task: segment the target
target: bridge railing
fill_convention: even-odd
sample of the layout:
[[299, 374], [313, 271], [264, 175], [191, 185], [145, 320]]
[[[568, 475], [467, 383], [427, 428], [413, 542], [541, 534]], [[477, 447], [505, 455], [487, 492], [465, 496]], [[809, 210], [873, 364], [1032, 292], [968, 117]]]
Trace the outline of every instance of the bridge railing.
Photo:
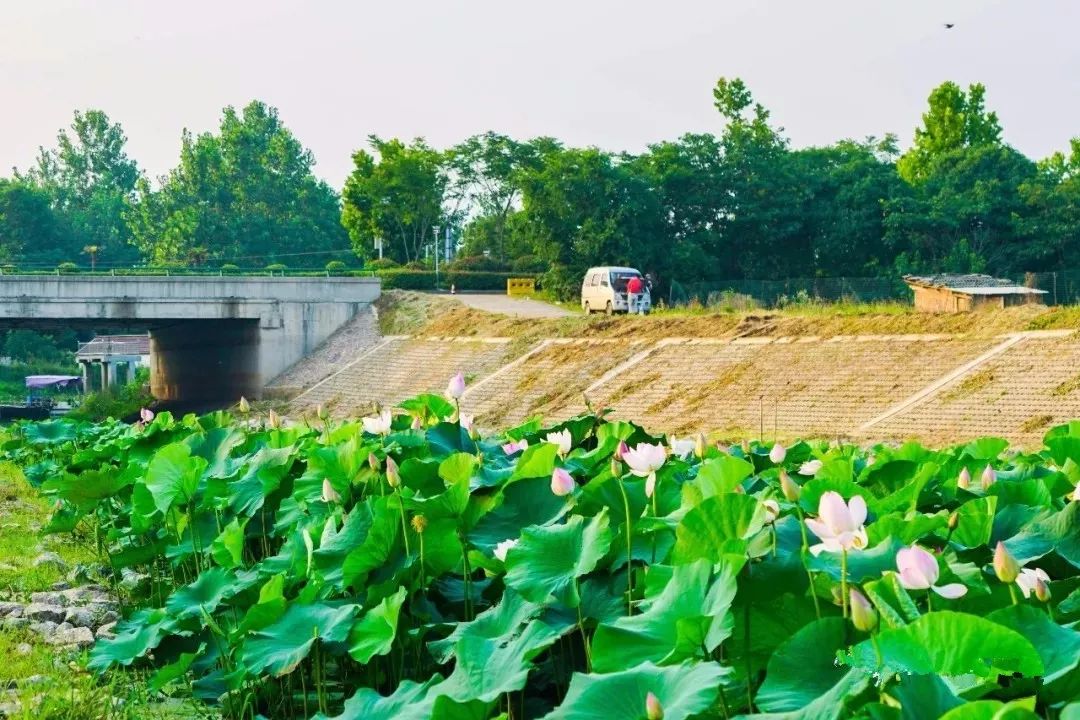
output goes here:
[[350, 269], [342, 270], [245, 268], [225, 269], [178, 268], [172, 267], [135, 267], [86, 269], [82, 268], [44, 267], [1, 265], [0, 275], [41, 276], [118, 277], [141, 277], [200, 276], [213, 277], [376, 277], [377, 273], [372, 270]]

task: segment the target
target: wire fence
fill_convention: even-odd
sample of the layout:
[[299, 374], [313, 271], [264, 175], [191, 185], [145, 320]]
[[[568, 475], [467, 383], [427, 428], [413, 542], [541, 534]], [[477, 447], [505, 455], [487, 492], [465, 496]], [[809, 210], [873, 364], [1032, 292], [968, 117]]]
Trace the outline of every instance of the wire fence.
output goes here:
[[[887, 277], [869, 277], [795, 278], [768, 280], [756, 279], [742, 279], [696, 283], [681, 283], [673, 281], [666, 299], [669, 305], [678, 306], [697, 304], [709, 307], [727, 307], [739, 310], [757, 307], [774, 308], [791, 304], [852, 302], [857, 303], [889, 302], [912, 304], [914, 296], [900, 276]], [[1005, 276], [1017, 284], [1045, 291], [1041, 299], [1046, 305], [1065, 305], [1080, 304], [1080, 269]]]

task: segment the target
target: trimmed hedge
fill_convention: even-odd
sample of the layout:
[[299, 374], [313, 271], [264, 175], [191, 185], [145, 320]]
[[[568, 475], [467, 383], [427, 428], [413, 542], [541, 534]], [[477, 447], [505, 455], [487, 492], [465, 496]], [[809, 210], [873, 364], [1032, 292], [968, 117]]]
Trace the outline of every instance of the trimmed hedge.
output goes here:
[[[443, 288], [448, 288], [452, 283], [458, 291], [505, 291], [507, 279], [533, 276], [528, 274], [500, 272], [471, 272], [449, 271], [439, 273], [439, 285]], [[427, 290], [436, 288], [436, 275], [433, 271], [403, 270], [383, 270], [375, 273], [382, 281], [383, 289], [396, 289]]]

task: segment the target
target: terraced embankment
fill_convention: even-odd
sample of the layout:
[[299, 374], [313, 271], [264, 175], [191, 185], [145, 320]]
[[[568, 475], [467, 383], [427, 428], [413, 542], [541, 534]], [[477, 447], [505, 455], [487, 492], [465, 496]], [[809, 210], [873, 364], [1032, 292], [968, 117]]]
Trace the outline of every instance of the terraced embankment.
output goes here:
[[[421, 308], [409, 306], [412, 336], [387, 336], [338, 371], [293, 399], [291, 411], [303, 414], [319, 404], [340, 416], [367, 413], [375, 403], [389, 405], [422, 391], [441, 391], [450, 375], [462, 370], [470, 385], [462, 404], [485, 427], [505, 427], [537, 414], [554, 421], [583, 411], [610, 407], [615, 417], [634, 418], [654, 430], [682, 434], [703, 430], [731, 439], [763, 433], [783, 438], [818, 436], [946, 443], [985, 434], [1003, 435], [1020, 446], [1037, 445], [1047, 426], [1080, 416], [1080, 337], [1068, 326], [1074, 323], [1073, 311], [1026, 308], [997, 313], [937, 316], [911, 314], [869, 315], [778, 315], [539, 320], [523, 321], [435, 303]], [[448, 331], [471, 332], [448, 337], [434, 335]]]

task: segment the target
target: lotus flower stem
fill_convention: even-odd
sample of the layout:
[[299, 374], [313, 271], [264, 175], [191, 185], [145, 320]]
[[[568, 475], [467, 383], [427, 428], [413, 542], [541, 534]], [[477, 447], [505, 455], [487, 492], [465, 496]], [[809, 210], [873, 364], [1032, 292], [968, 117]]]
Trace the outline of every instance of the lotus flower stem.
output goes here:
[[[801, 555], [805, 558], [809, 546], [807, 533], [804, 516], [802, 511], [798, 504], [795, 505], [799, 521], [802, 543]], [[814, 588], [814, 580], [813, 573], [808, 567], [806, 571], [808, 579], [810, 593], [814, 606], [816, 619], [820, 621], [821, 615], [819, 601]]]
[[847, 550], [845, 548], [841, 550], [841, 584], [842, 606], [842, 618], [848, 619], [848, 599], [847, 576]]
[[730, 720], [730, 716], [726, 699], [726, 695], [723, 687], [721, 685], [719, 688], [719, 698], [721, 705], [721, 707], [725, 720]]
[[1019, 604], [1014, 585], [1009, 582], [1008, 587], [1010, 593], [1011, 601], [1014, 606]]
[[590, 641], [585, 631], [580, 599], [581, 594], [579, 581], [575, 577], [574, 584], [576, 593], [579, 599], [576, 607], [578, 628], [581, 635], [585, 655], [586, 667], [586, 673], [592, 673]]
[[929, 590], [927, 590], [927, 598], [926, 596], [927, 604], [927, 612], [933, 612], [932, 605], [932, 592]]
[[616, 477], [622, 496], [626, 520], [627, 552], [627, 612], [630, 617], [633, 613], [632, 601], [633, 597], [632, 574], [632, 530], [630, 509], [629, 502], [624, 483], [620, 477]]
[[403, 497], [399, 486], [396, 492], [399, 500], [399, 504], [401, 523], [403, 534], [404, 545], [406, 556], [407, 558], [410, 554], [410, 550], [408, 536], [408, 525], [405, 514]]
[[[744, 606], [744, 649], [746, 680], [747, 704], [747, 713], [753, 713], [752, 673], [751, 638], [751, 626], [750, 603], [748, 598]], [[749, 593], [749, 589], [751, 576], [751, 567], [748, 563], [746, 566], [746, 580], [745, 587]]]
[[472, 619], [471, 604], [472, 606], [471, 581], [472, 571], [468, 556], [468, 548], [465, 538], [459, 535], [459, 539], [462, 547], [463, 571], [464, 599], [464, 609], [466, 620], [471, 621]]
[[883, 658], [878, 641], [876, 635], [876, 631], [871, 633], [870, 638], [873, 647], [875, 651], [878, 667], [881, 668], [884, 664]]

